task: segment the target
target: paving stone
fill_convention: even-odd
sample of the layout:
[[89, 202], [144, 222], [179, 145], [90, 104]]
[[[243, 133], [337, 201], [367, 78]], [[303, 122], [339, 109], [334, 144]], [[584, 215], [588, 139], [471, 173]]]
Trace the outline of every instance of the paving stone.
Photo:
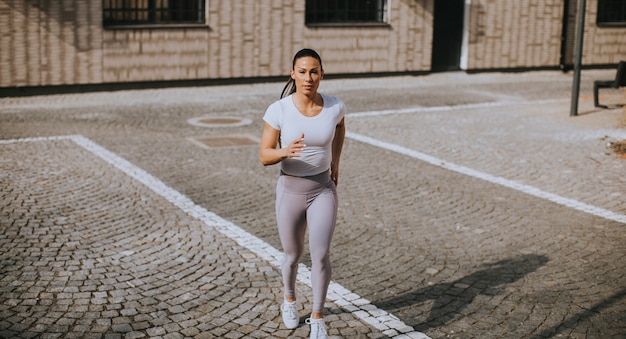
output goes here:
[[[589, 338], [622, 337], [626, 331], [624, 224], [470, 175], [450, 170], [403, 153], [361, 142], [348, 135], [343, 152], [338, 224], [333, 242], [333, 280], [366, 300], [366, 309], [389, 311], [405, 324], [433, 338], [532, 338], [555, 337]], [[307, 338], [308, 326], [286, 331], [280, 319], [281, 279], [278, 268], [167, 201], [164, 197], [68, 139], [0, 143], [0, 337], [194, 338]], [[608, 151], [605, 143], [626, 137], [620, 109], [594, 110], [590, 94], [581, 96], [581, 116], [568, 117], [571, 75], [558, 72], [535, 72], [515, 74], [434, 74], [430, 76], [324, 80], [321, 91], [343, 98], [350, 112], [346, 119], [348, 131], [463, 167], [623, 215], [626, 211], [626, 162]], [[282, 84], [265, 84], [91, 93], [0, 99], [0, 140], [80, 134], [139, 167], [203, 208], [235, 224], [280, 251], [273, 212], [276, 168], [258, 164], [258, 146], [200, 148], [188, 138], [240, 135], [260, 136], [264, 109], [275, 100]], [[402, 332], [380, 330], [357, 317], [359, 310], [328, 303], [327, 322], [332, 337], [385, 338]], [[201, 116], [216, 118], [226, 115], [251, 120], [249, 125], [216, 128], [190, 125], [187, 120]], [[590, 93], [592, 80], [605, 78], [609, 71], [583, 71], [582, 93]], [[298, 291], [307, 313], [312, 292], [305, 284], [298, 284]], [[302, 262], [310, 265], [307, 251]]]

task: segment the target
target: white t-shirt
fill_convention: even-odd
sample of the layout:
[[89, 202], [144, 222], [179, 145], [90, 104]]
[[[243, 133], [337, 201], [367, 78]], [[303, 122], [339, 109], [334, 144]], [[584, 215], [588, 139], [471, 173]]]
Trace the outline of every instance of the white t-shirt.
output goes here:
[[292, 95], [275, 102], [268, 107], [263, 118], [272, 128], [280, 131], [280, 142], [284, 148], [304, 133], [304, 139], [302, 143], [306, 145], [299, 158], [286, 158], [281, 163], [281, 169], [284, 173], [295, 176], [309, 176], [319, 174], [329, 169], [332, 158], [332, 143], [336, 128], [346, 113], [346, 105], [339, 99], [319, 93], [323, 99], [323, 109], [318, 115], [311, 117], [304, 116], [297, 109], [293, 101]]

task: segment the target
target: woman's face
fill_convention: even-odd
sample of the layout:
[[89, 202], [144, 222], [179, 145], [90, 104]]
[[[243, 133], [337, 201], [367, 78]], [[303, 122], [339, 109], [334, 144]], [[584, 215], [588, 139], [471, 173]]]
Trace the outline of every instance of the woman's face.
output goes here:
[[296, 91], [303, 94], [308, 95], [317, 93], [320, 81], [324, 75], [319, 61], [315, 57], [306, 56], [307, 57], [302, 57], [296, 60], [294, 67], [291, 71], [291, 76], [295, 81]]

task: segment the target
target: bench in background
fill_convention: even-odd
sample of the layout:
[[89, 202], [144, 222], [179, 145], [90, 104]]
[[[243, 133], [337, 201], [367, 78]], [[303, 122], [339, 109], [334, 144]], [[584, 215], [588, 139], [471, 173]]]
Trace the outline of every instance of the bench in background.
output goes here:
[[626, 61], [620, 61], [618, 65], [616, 77], [614, 80], [605, 81], [601, 80], [594, 81], [594, 103], [595, 107], [609, 108], [604, 105], [600, 105], [599, 100], [599, 89], [602, 88], [615, 88], [615, 89], [626, 86]]

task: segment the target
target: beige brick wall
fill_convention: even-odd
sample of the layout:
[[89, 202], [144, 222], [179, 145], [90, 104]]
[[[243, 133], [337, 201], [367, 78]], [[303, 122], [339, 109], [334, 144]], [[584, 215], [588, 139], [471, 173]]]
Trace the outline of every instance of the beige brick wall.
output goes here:
[[616, 64], [621, 60], [626, 60], [626, 28], [622, 27], [613, 28], [605, 27], [599, 27], [596, 25], [597, 11], [597, 0], [589, 0], [586, 5], [587, 7], [583, 48], [583, 56], [582, 60], [583, 64]]
[[468, 69], [528, 68], [559, 65], [561, 42], [563, 7], [563, 0], [471, 0], [468, 47]]
[[430, 51], [432, 32], [432, 0], [392, 0], [390, 27], [344, 28], [307, 28], [304, 23], [304, 1], [268, 0], [209, 1], [208, 28], [161, 29], [127, 29], [105, 30], [101, 28], [102, 13], [100, 0], [77, 0], [39, 1], [46, 6], [38, 6], [27, 0], [2, 0], [0, 4], [0, 76], [0, 87], [145, 81], [258, 77], [287, 75], [293, 54], [302, 47], [316, 48], [323, 56], [326, 73], [342, 73], [427, 71], [430, 66]]
[[304, 1], [278, 0], [242, 0], [237, 1], [209, 1], [208, 29], [121, 31], [104, 31], [103, 58], [104, 78], [106, 82], [207, 78], [258, 77], [287, 75], [291, 66], [291, 58], [298, 49], [308, 47], [316, 49], [322, 55], [326, 73], [391, 72], [429, 70], [430, 58], [432, 10], [424, 9], [430, 1], [391, 1], [391, 27], [331, 28], [306, 28], [304, 20]]
[[152, 30], [107, 30], [103, 32], [103, 56], [102, 60], [103, 82], [154, 81], [188, 79], [200, 79], [208, 77], [206, 62], [209, 49], [207, 44], [208, 34], [207, 29], [184, 29], [178, 30], [160, 29]]
[[[327, 74], [430, 71], [434, 0], [391, 0], [389, 27], [305, 27], [305, 0], [271, 0], [208, 1], [208, 28], [102, 29], [102, 0], [64, 0], [50, 1], [0, 0], [0, 87], [76, 84], [279, 76], [288, 74], [293, 54], [302, 47], [316, 48], [322, 55]], [[559, 65], [560, 41], [564, 0], [471, 0], [467, 69], [527, 68]], [[595, 24], [596, 0], [588, 0], [584, 64], [615, 63], [626, 55], [626, 28], [598, 28]]]
[[[390, 27], [360, 28], [317, 28], [305, 29], [303, 45], [312, 46], [320, 51], [324, 59], [326, 72], [337, 73], [403, 72], [408, 71], [429, 71], [431, 62], [433, 2], [425, 0], [417, 1], [405, 1], [393, 0], [391, 4]], [[300, 45], [294, 45], [294, 50]]]
[[[323, 57], [326, 71], [332, 73], [359, 73], [382, 72], [425, 71], [430, 70], [430, 59], [432, 43], [432, 22], [433, 0], [392, 0], [390, 10], [389, 27], [318, 28], [304, 28], [304, 14], [303, 1], [298, 9], [302, 14], [298, 16], [297, 27], [302, 27], [303, 34], [301, 44], [296, 40], [292, 48], [291, 54], [302, 46], [310, 46], [319, 50]], [[291, 66], [291, 55], [289, 55], [287, 66]]]
[[71, 0], [46, 1], [3, 0], [0, 3], [0, 87], [52, 85], [102, 82], [101, 24], [101, 10], [99, 1]]

